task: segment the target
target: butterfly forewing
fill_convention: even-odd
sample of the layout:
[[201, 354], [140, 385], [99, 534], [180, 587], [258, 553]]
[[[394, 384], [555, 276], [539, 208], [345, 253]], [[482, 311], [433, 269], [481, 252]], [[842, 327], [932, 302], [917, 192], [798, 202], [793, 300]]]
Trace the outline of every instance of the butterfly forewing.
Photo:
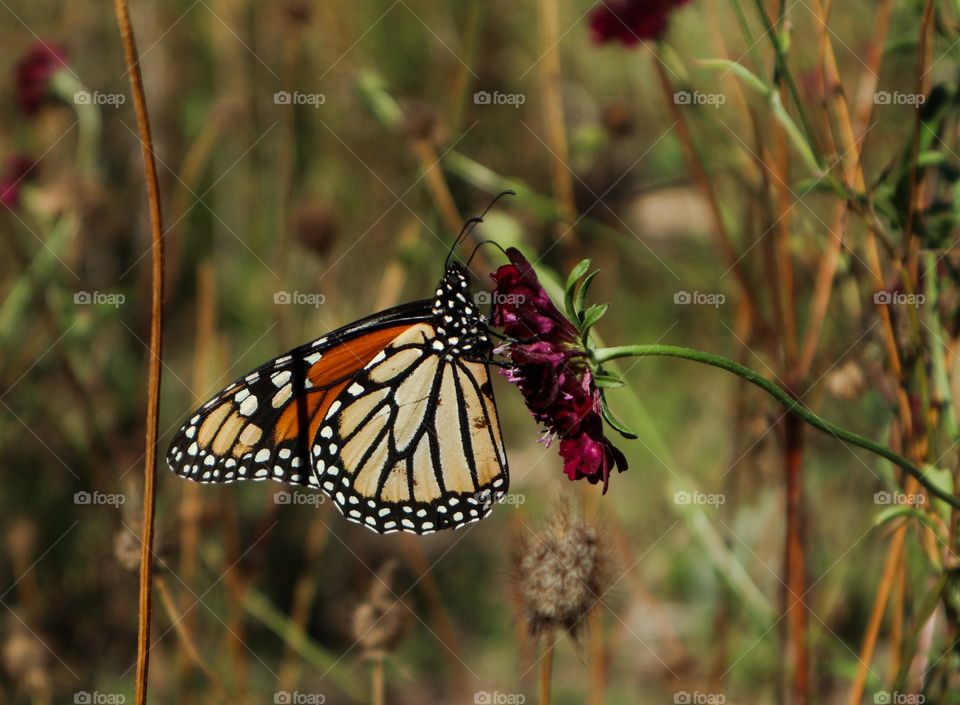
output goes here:
[[173, 471], [186, 478], [203, 482], [230, 482], [244, 479], [263, 480], [268, 478], [305, 486], [318, 486], [311, 468], [310, 451], [320, 422], [337, 396], [359, 370], [417, 318], [416, 314], [395, 310], [374, 319], [383, 325], [371, 326], [371, 320], [362, 321], [318, 339], [265, 364], [231, 384], [200, 408], [181, 428], [171, 443], [167, 458]]

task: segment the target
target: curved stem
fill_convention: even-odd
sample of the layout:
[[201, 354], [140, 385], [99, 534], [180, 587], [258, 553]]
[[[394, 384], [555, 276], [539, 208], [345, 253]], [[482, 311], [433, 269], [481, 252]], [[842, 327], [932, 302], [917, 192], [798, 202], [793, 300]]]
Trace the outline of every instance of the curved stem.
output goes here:
[[139, 606], [135, 695], [135, 705], [146, 705], [147, 699], [152, 601], [153, 551], [155, 531], [156, 473], [158, 450], [160, 392], [162, 363], [164, 270], [163, 227], [159, 182], [141, 71], [127, 0], [114, 0], [115, 12], [129, 76], [142, 153], [150, 218], [152, 266], [151, 283], [151, 311], [145, 445], [142, 528], [138, 602]]
[[884, 458], [900, 467], [913, 477], [933, 495], [954, 507], [960, 508], [960, 499], [931, 482], [920, 468], [887, 447], [829, 422], [819, 417], [778, 385], [753, 370], [724, 357], [689, 348], [667, 345], [652, 344], [648, 345], [633, 345], [605, 348], [594, 351], [593, 358], [597, 364], [620, 358], [652, 356], [673, 357], [690, 360], [729, 371], [765, 391], [808, 424], [838, 439], [863, 448]]

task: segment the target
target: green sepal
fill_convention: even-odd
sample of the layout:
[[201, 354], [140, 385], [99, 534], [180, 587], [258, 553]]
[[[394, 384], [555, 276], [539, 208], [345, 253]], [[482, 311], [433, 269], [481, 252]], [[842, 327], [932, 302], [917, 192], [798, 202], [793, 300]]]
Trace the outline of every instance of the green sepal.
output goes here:
[[627, 439], [636, 439], [639, 437], [617, 418], [610, 409], [607, 403], [604, 390], [600, 388], [601, 413], [605, 421], [622, 436]]

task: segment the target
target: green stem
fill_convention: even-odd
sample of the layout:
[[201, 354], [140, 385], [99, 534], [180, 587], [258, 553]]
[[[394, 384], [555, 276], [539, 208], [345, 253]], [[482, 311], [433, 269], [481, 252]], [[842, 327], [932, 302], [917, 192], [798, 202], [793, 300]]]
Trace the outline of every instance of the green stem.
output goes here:
[[652, 344], [610, 347], [593, 351], [593, 361], [599, 365], [618, 358], [651, 356], [674, 357], [690, 360], [729, 371], [765, 391], [808, 424], [841, 440], [863, 448], [884, 458], [897, 465], [914, 477], [933, 495], [954, 507], [960, 508], [960, 499], [928, 480], [924, 472], [910, 461], [884, 446], [829, 422], [816, 415], [786, 391], [757, 372], [724, 357], [689, 348], [667, 345]]

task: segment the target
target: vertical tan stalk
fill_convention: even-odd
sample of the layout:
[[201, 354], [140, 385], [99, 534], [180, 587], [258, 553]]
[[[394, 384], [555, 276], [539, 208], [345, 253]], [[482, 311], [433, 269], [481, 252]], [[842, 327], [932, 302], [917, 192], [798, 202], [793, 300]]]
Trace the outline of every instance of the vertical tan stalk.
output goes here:
[[[206, 260], [199, 265], [197, 272], [197, 303], [196, 339], [197, 343], [194, 361], [193, 378], [194, 398], [198, 404], [203, 402], [201, 397], [209, 385], [209, 373], [214, 337], [216, 303], [214, 271], [210, 262]], [[181, 531], [180, 536], [180, 578], [187, 586], [195, 586], [199, 555], [200, 520], [203, 510], [201, 487], [198, 483], [188, 482], [183, 484], [180, 508]], [[185, 686], [186, 660], [179, 655], [179, 695], [178, 702], [187, 703], [194, 700]], [[184, 612], [181, 622], [177, 624], [178, 629], [182, 628], [189, 636], [196, 626], [196, 611], [189, 610]]]
[[588, 617], [589, 623], [590, 651], [590, 664], [588, 698], [587, 705], [601, 705], [605, 704], [607, 669], [607, 665], [604, 628], [601, 610], [592, 610]]
[[216, 691], [220, 701], [226, 703], [230, 701], [221, 682], [201, 655], [185, 623], [184, 614], [178, 612], [168, 586], [161, 576], [156, 581], [159, 595], [165, 611], [183, 646], [184, 654], [202, 671]]
[[540, 665], [538, 683], [538, 701], [539, 705], [550, 705], [551, 699], [552, 678], [553, 668], [554, 651], [556, 642], [555, 637], [551, 630], [543, 635], [542, 640], [545, 650], [540, 661]]
[[386, 705], [385, 684], [385, 655], [381, 653], [374, 657], [371, 666], [372, 705]]
[[755, 292], [740, 264], [740, 260], [723, 219], [719, 201], [692, 138], [684, 115], [674, 100], [674, 87], [663, 65], [651, 48], [652, 64], [660, 84], [662, 94], [675, 124], [675, 133], [684, 150], [690, 175], [706, 199], [715, 225], [714, 232], [717, 239], [717, 243], [725, 262], [734, 274], [740, 286], [751, 315], [754, 324], [762, 330], [764, 322], [757, 306]]
[[146, 416], [145, 452], [140, 572], [139, 577], [137, 658], [135, 700], [136, 705], [145, 705], [147, 696], [152, 592], [152, 551], [155, 531], [154, 522], [156, 491], [157, 440], [159, 433], [159, 397], [161, 378], [163, 285], [164, 277], [162, 216], [157, 169], [141, 72], [128, 6], [126, 0], [113, 0], [132, 91], [134, 107], [141, 145], [149, 207], [152, 243], [151, 324], [149, 346], [150, 351]]
[[560, 38], [558, 0], [538, 0], [542, 60], [539, 65], [544, 105], [544, 121], [547, 139], [552, 155], [552, 180], [555, 200], [560, 204], [562, 216], [558, 226], [558, 235], [566, 233], [576, 219], [576, 211], [573, 178], [568, 166], [570, 162], [564, 115], [562, 85], [562, 72], [559, 50]]

